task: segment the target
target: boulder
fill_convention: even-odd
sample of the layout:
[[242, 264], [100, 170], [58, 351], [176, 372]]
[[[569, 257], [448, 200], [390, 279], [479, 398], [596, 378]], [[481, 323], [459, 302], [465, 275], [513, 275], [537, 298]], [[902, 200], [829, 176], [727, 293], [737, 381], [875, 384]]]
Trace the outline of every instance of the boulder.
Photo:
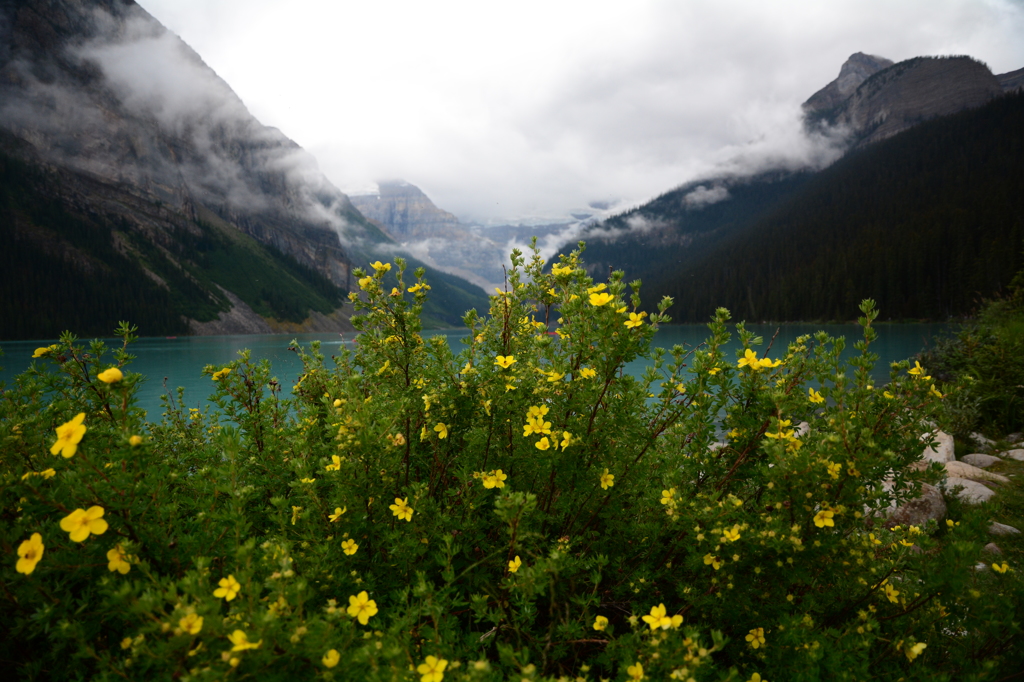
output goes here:
[[1002, 555], [1002, 550], [994, 543], [988, 543], [983, 547], [983, 551], [991, 554], [998, 555]]
[[990, 534], [1001, 536], [1005, 535], [1020, 534], [1019, 530], [1011, 526], [993, 521], [990, 526], [989, 529]]
[[992, 440], [977, 432], [970, 434], [970, 441], [976, 445], [985, 452], [991, 452], [995, 445], [995, 441]]
[[965, 462], [957, 461], [952, 461], [945, 464], [947, 476], [969, 479], [975, 481], [989, 481], [999, 483], [1009, 483], [1009, 479], [999, 474], [989, 472]]
[[964, 456], [961, 461], [976, 467], [983, 468], [987, 468], [992, 465], [1004, 461], [1000, 458], [992, 455], [977, 453], [973, 453]]
[[999, 453], [999, 457], [1013, 459], [1019, 461], [1024, 461], [1024, 447], [1019, 449], [1014, 449]]
[[[1015, 433], [1008, 434], [1005, 438], [1006, 441], [1016, 443], [1020, 441], [1024, 440], [1024, 433], [1014, 432]], [[1024, 447], [1024, 443], [1021, 443], [1022, 447]]]
[[887, 526], [899, 525], [904, 526], [913, 525], [922, 526], [930, 519], [938, 521], [946, 516], [946, 506], [945, 501], [939, 489], [929, 484], [921, 484], [921, 496], [907, 502], [899, 507], [889, 509], [884, 512]]
[[941, 464], [955, 460], [954, 451], [954, 442], [952, 436], [941, 431], [942, 430], [932, 431], [921, 436], [921, 440], [927, 442], [933, 440], [937, 441], [936, 446], [926, 448], [923, 452], [921, 458], [923, 460], [935, 461]]
[[798, 438], [802, 438], [808, 434], [810, 430], [810, 426], [808, 422], [802, 420], [797, 426], [795, 430], [795, 436]]
[[960, 487], [960, 490], [956, 493], [959, 499], [970, 504], [976, 504], [985, 502], [995, 495], [994, 491], [978, 482], [969, 479], [950, 476], [946, 480], [945, 490], [950, 491]]

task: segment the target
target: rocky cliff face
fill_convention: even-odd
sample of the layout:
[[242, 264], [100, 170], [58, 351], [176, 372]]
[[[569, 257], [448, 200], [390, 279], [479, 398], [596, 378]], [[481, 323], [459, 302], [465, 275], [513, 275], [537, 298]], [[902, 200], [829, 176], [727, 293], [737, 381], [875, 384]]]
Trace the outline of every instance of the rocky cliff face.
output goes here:
[[839, 126], [849, 130], [853, 143], [862, 145], [890, 137], [922, 121], [982, 105], [1003, 93], [1003, 87], [985, 65], [968, 57], [933, 58], [920, 57], [893, 64], [887, 60], [857, 53], [844, 64], [839, 77], [804, 103], [805, 119], [809, 126]]
[[996, 77], [1004, 91], [1007, 92], [1013, 91], [1024, 87], [1024, 67], [1017, 70], [997, 75]]
[[379, 223], [391, 237], [400, 242], [461, 235], [465, 230], [454, 215], [439, 208], [417, 186], [401, 181], [378, 182], [378, 192], [374, 194], [356, 195], [350, 198], [354, 206], [366, 217]]
[[831, 111], [846, 101], [861, 84], [868, 78], [879, 71], [893, 65], [892, 60], [859, 52], [852, 55], [841, 67], [839, 76], [809, 98], [803, 105], [804, 112], [809, 117], [816, 117]]

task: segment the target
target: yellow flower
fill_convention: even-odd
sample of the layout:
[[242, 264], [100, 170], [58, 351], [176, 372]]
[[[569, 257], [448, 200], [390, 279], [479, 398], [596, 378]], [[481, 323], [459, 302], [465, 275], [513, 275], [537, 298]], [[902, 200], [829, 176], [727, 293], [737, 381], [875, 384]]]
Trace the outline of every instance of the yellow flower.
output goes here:
[[354, 555], [358, 551], [359, 545], [352, 539], [347, 539], [342, 542], [341, 546], [343, 550], [346, 555]]
[[627, 673], [632, 681], [637, 682], [644, 679], [644, 670], [641, 663], [639, 661], [633, 665], [628, 666]]
[[659, 629], [666, 630], [670, 628], [678, 628], [682, 623], [683, 618], [679, 615], [672, 616], [668, 616], [665, 605], [662, 603], [657, 606], [651, 608], [650, 614], [642, 617], [642, 620], [647, 623], [652, 631]]
[[399, 520], [405, 520], [410, 522], [414, 511], [407, 503], [407, 498], [402, 499], [395, 497], [395, 504], [389, 505], [389, 508]]
[[512, 355], [505, 356], [501, 355], [497, 355], [494, 364], [499, 366], [504, 369], [509, 367], [516, 362], [515, 357]]
[[550, 441], [546, 436], [542, 438], [542, 439], [535, 443], [535, 447], [540, 450], [545, 451], [550, 448]]
[[595, 621], [592, 628], [596, 631], [604, 631], [609, 622], [607, 618], [603, 616], [599, 615], [595, 618]]
[[761, 362], [757, 358], [756, 352], [748, 348], [745, 351], [744, 357], [738, 360], [738, 368], [748, 367], [755, 371], [761, 368]]
[[348, 615], [357, 619], [360, 624], [367, 625], [368, 619], [378, 613], [378, 609], [375, 601], [368, 598], [368, 593], [364, 590], [356, 595], [348, 597], [350, 604], [347, 610]]
[[291, 525], [295, 525], [300, 516], [300, 513], [303, 508], [302, 506], [294, 506], [293, 504], [292, 509]]
[[438, 435], [438, 439], [443, 439], [447, 438], [448, 434], [448, 427], [442, 422], [437, 423], [433, 429]]
[[674, 487], [666, 490], [662, 490], [662, 496], [660, 500], [661, 504], [666, 505], [671, 505], [675, 503], [674, 497], [675, 491]]
[[754, 628], [749, 631], [745, 638], [752, 648], [756, 649], [765, 645], [764, 631], [763, 628]]
[[646, 316], [646, 312], [637, 313], [633, 312], [629, 314], [629, 319], [622, 323], [629, 328], [636, 328], [642, 326], [643, 322], [642, 319]]
[[227, 636], [233, 645], [230, 651], [235, 652], [259, 648], [262, 642], [262, 640], [255, 642], [249, 642], [245, 631], [235, 629], [231, 635]]
[[768, 682], [767, 680], [763, 679], [759, 673], [755, 672], [747, 682]]
[[1005, 562], [1001, 564], [995, 563], [991, 565], [992, 569], [999, 573], [1003, 574], [1012, 569], [1008, 563]]
[[519, 569], [521, 567], [522, 563], [520, 556], [516, 555], [514, 559], [508, 562], [508, 569], [510, 573], [516, 573]]
[[833, 516], [834, 518], [834, 512], [827, 510], [822, 510], [817, 513], [814, 518], [813, 521], [815, 525], [820, 528], [826, 527], [834, 527]]
[[120, 544], [119, 544], [107, 552], [108, 564], [108, 570], [112, 572], [116, 571], [122, 574], [127, 574], [131, 567], [128, 558]]
[[904, 647], [904, 653], [908, 660], [908, 661], [912, 662], [916, 657], [920, 655], [927, 646], [927, 643], [917, 643], [912, 645], [908, 645]]
[[440, 659], [432, 655], [428, 655], [423, 663], [418, 665], [416, 670], [421, 676], [421, 682], [442, 682], [444, 675], [444, 671], [448, 665], [448, 661], [444, 659]]
[[608, 286], [604, 283], [600, 283], [592, 287], [588, 288], [587, 293], [591, 294], [604, 291]]
[[202, 629], [204, 620], [203, 617], [194, 613], [190, 613], [179, 620], [179, 626], [181, 630], [189, 634], [194, 635], [198, 634]]
[[759, 363], [761, 368], [772, 368], [780, 366], [782, 363], [782, 359], [777, 359], [774, 361], [764, 358]]
[[718, 374], [721, 370], [721, 368], [716, 366], [709, 369], [709, 375], [713, 376]]
[[615, 299], [613, 295], [609, 293], [591, 293], [589, 296], [589, 301], [592, 306], [598, 307], [603, 306]]
[[104, 383], [109, 384], [122, 380], [123, 376], [121, 370], [116, 367], [112, 367], [98, 374], [97, 378]]
[[135, 447], [142, 444], [143, 440], [142, 436], [136, 435], [132, 435], [129, 439], [129, 444], [133, 447]]
[[102, 518], [105, 510], [99, 506], [92, 506], [87, 510], [77, 509], [60, 521], [60, 528], [69, 533], [72, 542], [81, 542], [88, 538], [90, 534], [100, 535], [107, 531], [108, 523]]
[[365, 290], [369, 288], [374, 281], [371, 276], [367, 276], [359, 279], [358, 284], [361, 288]]
[[723, 539], [728, 541], [733, 542], [737, 541], [740, 537], [740, 525], [734, 525], [732, 529], [725, 529], [723, 532]]
[[504, 481], [507, 480], [507, 475], [501, 470], [499, 469], [483, 476], [483, 483], [484, 487], [489, 489], [494, 488], [503, 488], [505, 485]]
[[316, 479], [314, 478], [303, 478], [299, 481], [305, 484], [307, 484], [314, 483]]
[[28, 540], [23, 541], [19, 546], [17, 552], [19, 558], [16, 564], [16, 571], [27, 575], [31, 574], [42, 557], [44, 552], [44, 547], [40, 533], [33, 533]]
[[345, 508], [339, 507], [335, 508], [334, 513], [329, 515], [329, 519], [331, 522], [335, 522], [339, 521], [341, 517], [347, 510], [347, 505]]
[[340, 456], [336, 455], [332, 455], [332, 463], [325, 466], [325, 470], [330, 471], [339, 471], [341, 467], [341, 460]]
[[592, 378], [596, 376], [596, 370], [588, 367], [580, 368], [580, 376], [585, 379]]
[[53, 478], [56, 474], [56, 471], [52, 468], [48, 468], [38, 473], [45, 479]]
[[908, 374], [914, 376], [920, 376], [924, 374], [926, 370], [921, 365], [919, 361], [915, 360], [915, 367], [908, 370]]
[[59, 347], [56, 345], [52, 345], [48, 347], [42, 347], [36, 348], [31, 358], [38, 358], [43, 357], [47, 355]]
[[817, 391], [816, 392], [813, 388], [809, 388], [809, 401], [815, 404], [820, 404], [825, 402], [825, 398]]
[[719, 557], [708, 554], [704, 558], [704, 564], [712, 566], [714, 570], [718, 571], [723, 563]]
[[211, 376], [212, 381], [218, 381], [232, 372], [231, 368], [224, 368], [213, 373], [212, 378]]
[[573, 437], [571, 433], [567, 431], [563, 431], [562, 436], [562, 440], [560, 445], [562, 452], [571, 444]]
[[379, 260], [371, 264], [371, 266], [377, 273], [382, 273], [390, 271], [391, 267], [391, 263], [381, 263]]
[[553, 265], [551, 271], [552, 274], [557, 277], [569, 274], [573, 271], [573, 267], [565, 266], [558, 264], [560, 265]]
[[930, 386], [930, 393], [934, 395], [938, 398], [941, 399], [943, 398], [943, 394], [936, 388], [934, 384]]
[[600, 482], [602, 489], [608, 490], [607, 489], [614, 486], [614, 482], [615, 476], [609, 473], [609, 469], [605, 468], [603, 473], [600, 478]]
[[57, 441], [51, 446], [50, 451], [52, 455], [60, 454], [65, 458], [69, 458], [75, 455], [78, 446], [87, 430], [84, 424], [85, 412], [79, 414], [71, 420], [56, 428], [57, 437]]
[[891, 603], [898, 603], [899, 601], [898, 596], [900, 592], [894, 589], [891, 584], [885, 583], [885, 595]]
[[883, 396], [887, 399], [894, 399], [895, 396], [890, 392], [887, 390], [883, 392]]
[[227, 601], [231, 601], [237, 596], [240, 591], [241, 586], [234, 577], [232, 573], [226, 578], [219, 579], [219, 587], [213, 591], [214, 598], [223, 598]]
[[324, 666], [330, 669], [336, 666], [340, 661], [340, 653], [335, 649], [330, 649], [322, 658], [322, 662]]

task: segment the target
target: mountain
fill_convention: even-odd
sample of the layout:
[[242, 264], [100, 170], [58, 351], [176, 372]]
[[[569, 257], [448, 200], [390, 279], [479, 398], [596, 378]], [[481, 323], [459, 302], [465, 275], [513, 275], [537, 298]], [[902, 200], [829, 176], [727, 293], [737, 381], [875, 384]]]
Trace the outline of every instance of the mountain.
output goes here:
[[809, 179], [790, 199], [686, 266], [666, 276], [649, 278], [646, 288], [649, 304], [668, 294], [676, 300], [669, 313], [679, 322], [705, 321], [721, 305], [747, 320], [845, 320], [856, 314], [857, 303], [866, 296], [876, 300], [884, 319], [945, 319], [970, 313], [981, 299], [999, 293], [1024, 264], [1024, 164], [1024, 92], [1015, 91], [977, 108], [924, 122], [898, 135], [856, 150]]
[[827, 112], [831, 112], [844, 103], [864, 81], [876, 73], [894, 64], [892, 61], [885, 58], [866, 54], [858, 52], [850, 56], [840, 69], [839, 76], [809, 98], [802, 106], [806, 116], [813, 119]]
[[421, 189], [407, 181], [379, 181], [377, 191], [350, 197], [352, 204], [375, 225], [400, 244], [404, 251], [441, 270], [479, 285], [488, 291], [502, 287], [509, 255], [513, 248], [524, 249], [534, 235], [543, 242], [547, 239], [563, 242], [562, 233], [571, 232], [591, 216], [581, 214], [573, 222], [534, 226], [518, 225], [485, 226], [460, 222], [456, 216], [437, 207]]
[[[131, 0], [0, 0], [0, 140], [6, 184], [0, 194], [0, 241], [9, 260], [17, 255], [20, 275], [0, 273], [0, 296], [17, 319], [0, 320], [0, 337], [49, 336], [69, 326], [75, 312], [99, 305], [91, 296], [73, 308], [57, 286], [41, 285], [26, 294], [24, 277], [38, 281], [40, 272], [60, 273], [65, 291], [92, 290], [100, 277], [114, 291], [102, 315], [82, 315], [93, 324], [75, 328], [80, 333], [109, 332], [118, 319], [154, 320], [140, 329], [145, 334], [351, 329], [343, 302], [355, 268], [392, 255], [398, 245], [371, 222], [319, 171], [315, 159], [282, 133], [255, 120], [232, 90], [184, 43]], [[466, 307], [486, 307], [483, 291], [465, 281], [431, 270], [432, 298], [425, 316], [436, 324], [455, 324]], [[160, 324], [152, 307], [163, 307]]]
[[923, 121], [982, 105], [1004, 92], [999, 81], [985, 65], [969, 57], [919, 57], [893, 64], [884, 59], [856, 53], [843, 66], [839, 78], [814, 95], [803, 104], [807, 125], [840, 126], [849, 130], [855, 144], [864, 145], [893, 136]]
[[[924, 122], [981, 107], [1003, 97], [1004, 88], [983, 64], [968, 58], [918, 58], [895, 64], [884, 58], [856, 52], [842, 66], [838, 77], [803, 103], [805, 140], [820, 151], [817, 162], [769, 164], [749, 171], [712, 174], [669, 191], [639, 207], [592, 225], [580, 236], [588, 242], [584, 258], [592, 274], [604, 275], [611, 269], [624, 269], [628, 278], [644, 280], [646, 299], [650, 305], [664, 294], [678, 299], [670, 313], [679, 321], [702, 321], [714, 310], [704, 310], [718, 294], [746, 280], [738, 255], [751, 243], [770, 253], [773, 248], [761, 238], [767, 227], [798, 213], [807, 221], [823, 200], [819, 188], [849, 163], [864, 164], [877, 157], [867, 151], [910, 132]], [[826, 306], [786, 307], [786, 301], [750, 308], [745, 297], [723, 293], [718, 305], [729, 305], [726, 300], [743, 302], [738, 311], [753, 318], [792, 319], [833, 318], [844, 314]], [[884, 314], [900, 317], [943, 317], [969, 309], [969, 301], [950, 298], [944, 289], [930, 304], [908, 295], [900, 306], [881, 307]], [[951, 211], [964, 195], [955, 188], [956, 164], [934, 164], [950, 177], [927, 176], [944, 194], [929, 194], [926, 186], [908, 185], [906, 191]], [[867, 184], [872, 172], [901, 188], [909, 178], [894, 178], [892, 169], [900, 168], [917, 177], [921, 168], [886, 159], [885, 164], [849, 181]], [[804, 243], [817, 243], [803, 228], [798, 239], [779, 226], [772, 231], [779, 244], [801, 259], [813, 257], [804, 251]], [[981, 234], [1000, 235], [992, 241], [1010, 250], [996, 261], [1013, 260], [1020, 249], [1012, 246], [1012, 219], [1003, 229], [986, 220]], [[841, 230], [857, 233], [844, 215], [827, 214], [815, 222], [822, 235]], [[845, 284], [823, 276], [818, 293], [835, 298], [871, 295], [854, 290], [835, 291]], [[971, 150], [961, 150], [979, 168], [999, 168], [1008, 151], [990, 148], [992, 159], [980, 159]], [[992, 294], [1007, 271], [1000, 264], [971, 291]], [[1006, 215], [1005, 196], [994, 188], [995, 206], [989, 214]], [[978, 245], [964, 244], [963, 262], [974, 262]], [[871, 204], [890, 200], [888, 195], [865, 195], [862, 200]], [[757, 280], [766, 291], [775, 291], [772, 276]], [[993, 188], [1004, 187], [1008, 180], [992, 175]], [[828, 185], [828, 191], [843, 195], [849, 188]], [[892, 221], [875, 218], [897, 232], [902, 229]], [[849, 216], [862, 214], [845, 204]], [[892, 244], [893, 253], [902, 252], [898, 244]], [[896, 205], [892, 213], [906, 216]], [[781, 271], [773, 270], [773, 277], [783, 277]]]

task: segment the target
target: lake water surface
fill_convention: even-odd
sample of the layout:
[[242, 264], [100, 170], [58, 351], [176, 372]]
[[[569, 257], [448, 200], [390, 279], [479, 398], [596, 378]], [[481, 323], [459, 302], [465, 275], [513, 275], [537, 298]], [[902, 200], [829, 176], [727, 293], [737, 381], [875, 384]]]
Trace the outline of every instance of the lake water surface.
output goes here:
[[[251, 349], [253, 359], [269, 359], [278, 380], [287, 388], [297, 380], [301, 366], [295, 354], [286, 350], [293, 339], [306, 346], [313, 340], [320, 340], [323, 353], [328, 356], [338, 352], [343, 345], [351, 348], [353, 335], [323, 334], [301, 334], [297, 335], [249, 335], [208, 337], [142, 338], [129, 348], [137, 358], [130, 367], [148, 378], [139, 391], [139, 406], [148, 411], [150, 421], [159, 421], [161, 412], [160, 396], [181, 386], [185, 388], [185, 401], [190, 406], [200, 406], [212, 391], [211, 378], [200, 373], [205, 365], [221, 366], [237, 358], [238, 351]], [[891, 324], [877, 326], [878, 337], [871, 349], [880, 356], [873, 375], [880, 386], [887, 381], [891, 362], [908, 358], [931, 344], [934, 337], [949, 329], [947, 324]], [[784, 324], [780, 325], [747, 325], [748, 329], [764, 337], [765, 345], [761, 347], [760, 356], [775, 331], [780, 330], [769, 357], [778, 357], [793, 339], [801, 335], [823, 330], [834, 336], [846, 336], [847, 342], [844, 358], [856, 354], [852, 344], [862, 337], [860, 327], [853, 325]], [[0, 381], [8, 382], [29, 366], [34, 349], [55, 341], [0, 341], [4, 354], [0, 359]], [[669, 325], [657, 330], [653, 345], [668, 348], [680, 343], [689, 347], [706, 340], [709, 332], [706, 325]], [[444, 334], [457, 354], [465, 347], [460, 341], [468, 333], [464, 330], [425, 331], [423, 335]], [[626, 366], [629, 373], [639, 377], [648, 363], [640, 359]], [[731, 347], [739, 347], [734, 335]], [[116, 345], [118, 340], [109, 340], [108, 345]]]

